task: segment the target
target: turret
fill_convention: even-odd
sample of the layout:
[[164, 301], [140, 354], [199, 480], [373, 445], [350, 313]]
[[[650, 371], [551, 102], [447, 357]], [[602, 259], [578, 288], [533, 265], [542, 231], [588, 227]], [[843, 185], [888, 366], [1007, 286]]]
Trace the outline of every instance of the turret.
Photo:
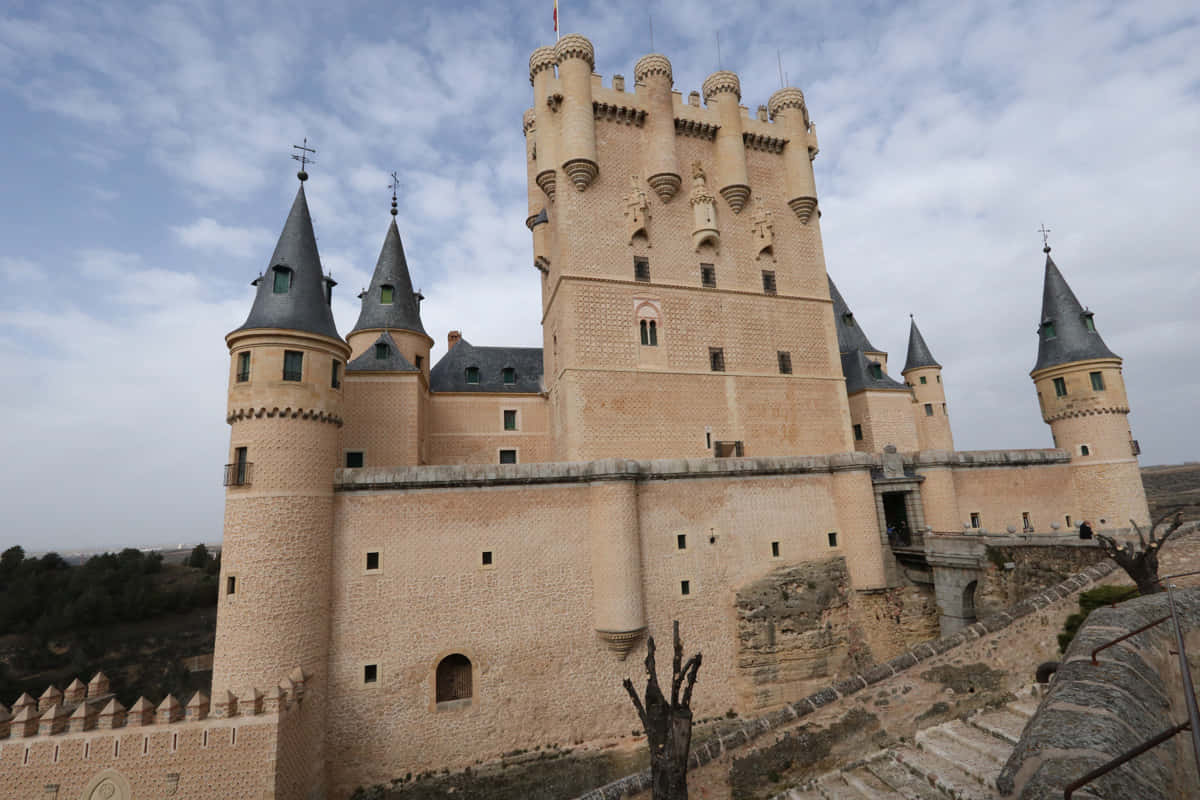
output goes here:
[[703, 82], [702, 89], [705, 102], [709, 107], [716, 107], [720, 123], [715, 138], [715, 158], [716, 184], [721, 194], [735, 213], [740, 213], [750, 195], [750, 189], [746, 163], [740, 97], [740, 84], [737, 74], [727, 71], [719, 71], [712, 74]]
[[906, 362], [902, 373], [912, 393], [914, 416], [920, 450], [954, 450], [953, 442], [941, 373], [941, 365], [935, 360], [913, 318], [911, 322]]
[[1136, 456], [1139, 451], [1127, 421], [1129, 406], [1123, 381], [1121, 358], [1111, 351], [1100, 336], [1092, 312], [1081, 305], [1051, 257], [1047, 245], [1042, 308], [1038, 330], [1039, 344], [1037, 361], [1031, 373], [1044, 421], [1050, 425], [1055, 446], [1069, 451], [1075, 476], [1077, 502], [1076, 519], [1087, 519], [1096, 527], [1114, 527], [1133, 517], [1140, 523], [1148, 520], [1148, 511]]
[[674, 101], [672, 95], [673, 78], [671, 62], [662, 54], [651, 54], [639, 59], [634, 70], [636, 90], [644, 93], [648, 112], [646, 123], [644, 166], [647, 181], [664, 203], [670, 201], [682, 186], [675, 147]]
[[783, 154], [788, 205], [802, 222], [807, 224], [817, 205], [817, 199], [812, 162], [818, 152], [818, 146], [815, 128], [810, 121], [802, 92], [795, 88], [784, 88], [774, 93], [769, 100], [768, 107], [771, 119], [781, 126], [788, 141]]
[[[557, 146], [556, 127], [548, 121], [552, 108], [557, 107], [557, 102], [553, 98], [553, 87], [555, 83], [556, 54], [554, 48], [540, 47], [533, 51], [529, 60], [530, 78], [534, 94], [533, 119], [528, 121], [527, 130], [531, 127], [535, 134], [533, 146], [536, 169], [535, 181], [551, 202], [555, 198], [557, 166]], [[547, 117], [546, 124], [538, 124], [543, 116]], [[590, 80], [588, 90], [590, 96]]]
[[[274, 686], [297, 665], [313, 675], [312, 730], [322, 731], [328, 665], [331, 543], [333, 520], [333, 472], [338, 463], [343, 412], [343, 377], [350, 348], [337, 334], [330, 307], [333, 279], [324, 277], [302, 183], [265, 273], [252, 283], [258, 291], [246, 323], [225, 337], [231, 354], [227, 421], [231, 426], [230, 458], [225, 470], [226, 508], [213, 677], [214, 697], [251, 686]], [[304, 761], [313, 767], [308, 783], [318, 786], [323, 762], [315, 758], [318, 739]]]
[[558, 157], [564, 172], [579, 192], [586, 190], [595, 179], [599, 171], [596, 146], [594, 116], [591, 82], [594, 62], [594, 50], [589, 40], [578, 34], [568, 34], [559, 40], [553, 50], [559, 71], [559, 82], [562, 95], [560, 132]]

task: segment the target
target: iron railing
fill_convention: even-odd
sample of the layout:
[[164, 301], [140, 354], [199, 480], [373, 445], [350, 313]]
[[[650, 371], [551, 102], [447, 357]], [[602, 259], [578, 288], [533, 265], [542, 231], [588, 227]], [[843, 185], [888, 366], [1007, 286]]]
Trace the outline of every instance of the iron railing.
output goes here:
[[242, 461], [224, 465], [224, 486], [243, 486], [250, 485], [254, 463]]
[[1172, 624], [1175, 637], [1184, 697], [1189, 719], [1185, 722], [1173, 726], [1100, 766], [1064, 787], [1064, 800], [1070, 800], [1075, 791], [1116, 768], [1173, 737], [1184, 730], [1190, 730], [1196, 769], [1200, 773], [1200, 708], [1197, 704], [1195, 688], [1190, 670], [1183, 632], [1175, 605], [1173, 592], [1176, 586], [1166, 581], [1176, 578], [1200, 574], [1200, 569], [1159, 578], [1156, 583], [1165, 585], [1170, 614], [1133, 631], [1116, 638], [1098, 647], [1092, 654], [1092, 663], [1097, 665], [1096, 655], [1102, 650], [1130, 637], [1170, 620]]

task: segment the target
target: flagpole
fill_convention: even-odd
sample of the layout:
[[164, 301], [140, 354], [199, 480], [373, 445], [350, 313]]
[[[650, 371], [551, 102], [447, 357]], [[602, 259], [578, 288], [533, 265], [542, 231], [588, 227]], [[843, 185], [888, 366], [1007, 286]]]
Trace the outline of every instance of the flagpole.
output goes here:
[[554, 0], [554, 27], [556, 38], [556, 42], [559, 41], [560, 35], [559, 15], [558, 6], [558, 0]]

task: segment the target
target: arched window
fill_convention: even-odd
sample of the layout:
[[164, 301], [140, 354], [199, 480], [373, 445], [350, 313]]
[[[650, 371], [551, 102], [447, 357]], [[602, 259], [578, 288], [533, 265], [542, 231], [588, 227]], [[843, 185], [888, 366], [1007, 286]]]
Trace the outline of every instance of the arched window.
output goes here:
[[641, 346], [658, 346], [659, 309], [656, 303], [649, 301], [639, 301], [635, 308], [636, 317], [638, 322]]
[[472, 698], [472, 666], [470, 660], [462, 654], [452, 654], [443, 659], [438, 665], [436, 672], [436, 703], [458, 700]]
[[380, 297], [380, 302], [383, 304], [393, 304], [394, 288], [390, 285], [382, 285], [380, 289], [381, 294]]
[[292, 275], [292, 271], [288, 268], [280, 266], [273, 267], [273, 293], [278, 294], [286, 294], [290, 290]]

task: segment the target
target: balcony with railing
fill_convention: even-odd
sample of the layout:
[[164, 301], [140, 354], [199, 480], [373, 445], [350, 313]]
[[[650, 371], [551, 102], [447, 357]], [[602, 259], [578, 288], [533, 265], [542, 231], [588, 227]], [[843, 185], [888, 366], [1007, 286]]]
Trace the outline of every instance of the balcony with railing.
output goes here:
[[253, 463], [244, 461], [224, 465], [224, 486], [245, 486], [250, 485], [253, 471]]

